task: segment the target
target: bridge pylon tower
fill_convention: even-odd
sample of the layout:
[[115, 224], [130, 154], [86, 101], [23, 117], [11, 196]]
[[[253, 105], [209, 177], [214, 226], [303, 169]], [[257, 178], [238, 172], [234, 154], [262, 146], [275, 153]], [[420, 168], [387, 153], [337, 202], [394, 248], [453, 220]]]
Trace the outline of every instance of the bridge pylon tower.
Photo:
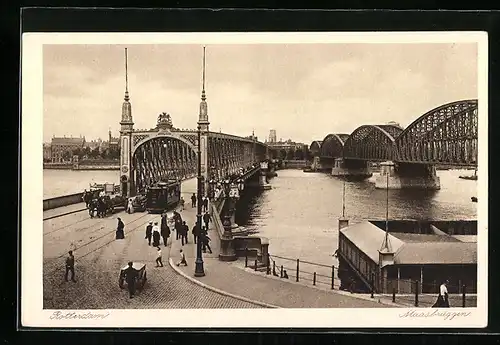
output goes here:
[[135, 188], [132, 186], [133, 182], [133, 175], [131, 158], [132, 140], [132, 134], [134, 130], [134, 124], [132, 114], [132, 109], [128, 89], [128, 63], [127, 48], [125, 48], [125, 90], [124, 101], [122, 105], [122, 112], [120, 124], [120, 142], [121, 146], [120, 161], [120, 191], [122, 195], [131, 196], [134, 194]]

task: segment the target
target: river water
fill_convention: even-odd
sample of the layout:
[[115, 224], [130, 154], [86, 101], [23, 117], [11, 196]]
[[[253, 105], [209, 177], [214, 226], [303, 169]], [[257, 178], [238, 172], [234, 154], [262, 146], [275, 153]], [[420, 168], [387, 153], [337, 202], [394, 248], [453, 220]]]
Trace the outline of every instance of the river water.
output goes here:
[[[236, 220], [239, 225], [269, 239], [271, 254], [315, 262], [327, 265], [338, 264], [332, 255], [338, 245], [338, 229], [337, 220], [342, 214], [342, 200], [343, 182], [327, 174], [321, 173], [305, 173], [300, 170], [279, 170], [278, 177], [270, 180], [273, 189], [261, 192], [254, 192], [250, 189], [245, 190], [239, 204]], [[470, 197], [477, 196], [477, 181], [459, 179], [458, 175], [471, 175], [472, 171], [445, 170], [437, 172], [442, 182], [440, 191], [413, 190], [389, 190], [389, 218], [394, 219], [427, 219], [440, 220], [477, 219], [477, 203], [471, 202]], [[364, 182], [345, 182], [345, 214], [351, 224], [366, 219], [385, 219], [386, 207], [386, 191], [374, 188], [375, 175]], [[119, 182], [119, 171], [94, 171], [44, 170], [44, 198], [80, 192], [89, 187], [89, 183]], [[189, 194], [195, 191], [195, 180], [189, 180], [183, 186], [183, 193]]]

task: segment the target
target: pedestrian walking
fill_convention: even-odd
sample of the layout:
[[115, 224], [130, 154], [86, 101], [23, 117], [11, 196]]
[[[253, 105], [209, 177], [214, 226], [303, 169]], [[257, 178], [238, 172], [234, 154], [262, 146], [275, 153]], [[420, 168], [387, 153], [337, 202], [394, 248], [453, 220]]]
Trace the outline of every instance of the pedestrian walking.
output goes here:
[[192, 232], [194, 240], [194, 244], [196, 244], [199, 236], [199, 233], [197, 224], [196, 222], [192, 229]]
[[152, 234], [153, 240], [153, 245], [154, 247], [158, 247], [160, 243], [160, 230], [158, 224], [158, 222], [155, 222], [152, 231], [153, 229], [153, 236]]
[[450, 307], [449, 303], [447, 285], [449, 284], [449, 280], [445, 280], [440, 286], [440, 289], [439, 294], [436, 301], [432, 307], [436, 307], [441, 308], [446, 307], [444, 308]]
[[129, 298], [133, 298], [134, 295], [136, 290], [135, 287], [136, 279], [138, 275], [138, 271], [133, 268], [133, 263], [134, 262], [130, 261], [127, 268], [124, 272], [125, 274], [125, 278], [127, 282], [127, 285], [129, 293]]
[[209, 229], [210, 215], [208, 212], [204, 212], [206, 213], [203, 216], [203, 220], [205, 224], [205, 229], [207, 230]]
[[127, 213], [131, 214], [134, 213], [133, 200], [134, 199], [130, 198], [128, 199], [127, 212]]
[[206, 231], [202, 231], [202, 235], [201, 237], [203, 245], [203, 252], [207, 253], [206, 252], [207, 248], [209, 252], [211, 255], [212, 253], [212, 251], [210, 246], [209, 243], [211, 240], [208, 236], [207, 232]]
[[90, 203], [91, 199], [91, 195], [85, 188], [83, 196], [83, 200], [85, 203], [87, 208], [89, 208]]
[[75, 277], [75, 273], [74, 268], [75, 260], [72, 249], [67, 253], [69, 254], [67, 258], [66, 257], [65, 268], [65, 280], [67, 283], [68, 279], [68, 275], [70, 271], [71, 273], [71, 280], [74, 282], [76, 282]]
[[182, 218], [178, 212], [176, 211], [175, 210], [173, 215], [174, 223], [174, 228], [176, 232], [176, 240], [179, 240], [181, 231], [182, 223]]
[[195, 193], [193, 193], [191, 197], [192, 204], [192, 208], [196, 207], [196, 204], [197, 198]]
[[180, 207], [180, 211], [183, 211], [184, 210], [185, 202], [184, 198], [181, 195], [179, 202]]
[[148, 241], [148, 245], [151, 245], [152, 231], [153, 227], [153, 223], [152, 222], [148, 222], [150, 223], [146, 226], [146, 235], [145, 239], [149, 240]]
[[187, 266], [188, 265], [186, 260], [185, 255], [182, 249], [180, 249], [180, 261], [175, 264], [178, 266], [182, 265], [181, 264], [185, 266]]
[[157, 250], [156, 267], [163, 267], [162, 260], [162, 252], [160, 247], [158, 245]]
[[163, 238], [164, 246], [167, 246], [168, 239], [170, 235], [170, 229], [167, 224], [167, 217], [165, 213], [162, 217], [161, 226], [161, 237]]
[[208, 199], [205, 195], [202, 200], [203, 212], [207, 212], [208, 208]]
[[117, 217], [118, 223], [116, 233], [116, 239], [123, 239], [125, 238], [124, 233], [124, 224], [121, 219], [121, 218]]
[[189, 229], [184, 220], [182, 224], [180, 227], [181, 231], [180, 229], [181, 243], [183, 247], [184, 244], [188, 244], [188, 233]]

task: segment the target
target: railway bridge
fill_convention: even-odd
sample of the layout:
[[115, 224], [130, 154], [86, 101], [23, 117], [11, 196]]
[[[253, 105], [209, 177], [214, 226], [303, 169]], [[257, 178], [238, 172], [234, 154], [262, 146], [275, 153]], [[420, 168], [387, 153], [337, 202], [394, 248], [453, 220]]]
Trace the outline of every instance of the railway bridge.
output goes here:
[[329, 134], [321, 141], [314, 141], [311, 145], [311, 151], [316, 153], [315, 166], [324, 170], [331, 170], [332, 175], [353, 178], [366, 178], [372, 176], [371, 167], [373, 163], [380, 165], [381, 173], [376, 180], [376, 188], [413, 188], [440, 189], [440, 180], [436, 173], [436, 165], [471, 167], [477, 167], [478, 147], [478, 99], [469, 99], [445, 104], [431, 110], [420, 116], [405, 129], [396, 124], [370, 125], [362, 125], [349, 134]]

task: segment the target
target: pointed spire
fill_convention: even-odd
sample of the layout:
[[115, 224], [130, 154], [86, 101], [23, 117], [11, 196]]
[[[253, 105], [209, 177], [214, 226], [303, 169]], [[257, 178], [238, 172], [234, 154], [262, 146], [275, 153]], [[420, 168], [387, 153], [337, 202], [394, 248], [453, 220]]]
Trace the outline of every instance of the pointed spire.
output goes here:
[[124, 99], [125, 101], [129, 101], [128, 84], [128, 59], [127, 48], [125, 48], [125, 95]]
[[207, 47], [203, 46], [203, 56], [202, 77], [202, 88], [201, 97], [200, 108], [198, 124], [200, 124], [203, 131], [208, 131], [209, 122], [208, 119], [208, 109], [206, 100], [205, 85], [205, 56], [206, 48]]
[[207, 47], [203, 46], [203, 59], [202, 76], [202, 90], [201, 97], [202, 101], [205, 101], [206, 99], [205, 86], [205, 56], [206, 48]]

